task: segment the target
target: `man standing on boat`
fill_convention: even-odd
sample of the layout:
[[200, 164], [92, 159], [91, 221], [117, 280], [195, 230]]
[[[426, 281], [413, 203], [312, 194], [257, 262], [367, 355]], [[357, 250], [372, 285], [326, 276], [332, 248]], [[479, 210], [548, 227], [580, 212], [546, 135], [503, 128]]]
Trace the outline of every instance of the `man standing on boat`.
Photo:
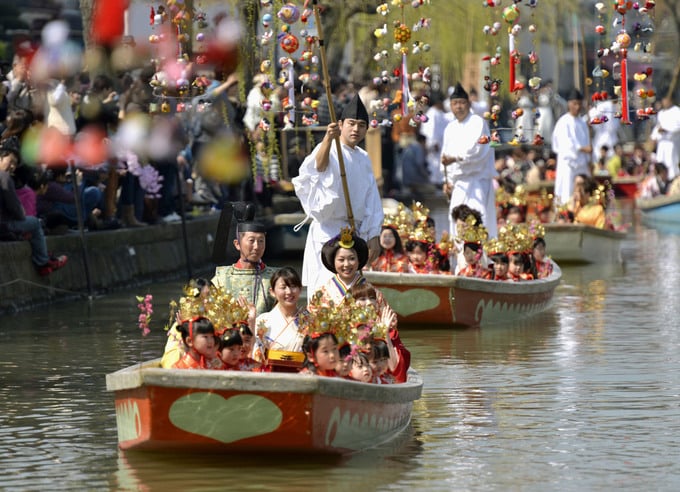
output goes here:
[[657, 123], [649, 137], [656, 142], [656, 162], [664, 163], [668, 170], [668, 179], [672, 181], [675, 177], [679, 175], [680, 149], [680, 107], [673, 104], [671, 97], [664, 97], [662, 100], [662, 108], [657, 114]]
[[552, 136], [552, 147], [557, 156], [556, 175], [554, 193], [560, 204], [567, 204], [572, 197], [574, 186], [574, 178], [580, 174], [591, 176], [590, 161], [592, 150], [588, 125], [581, 117], [583, 97], [578, 89], [572, 89], [567, 96], [567, 103], [568, 111], [560, 117], [555, 126]]
[[450, 214], [456, 206], [463, 204], [481, 212], [484, 224], [490, 237], [497, 237], [497, 222], [493, 181], [497, 173], [494, 166], [495, 154], [493, 149], [489, 144], [489, 129], [485, 120], [480, 116], [472, 113], [468, 94], [458, 82], [450, 96], [450, 106], [454, 118], [447, 126], [444, 132], [443, 145], [441, 156], [441, 170], [444, 176], [443, 190], [450, 199], [449, 210], [450, 232], [455, 237], [455, 223]]
[[[266, 266], [262, 260], [265, 251], [266, 241], [264, 224], [252, 220], [252, 216], [237, 222], [235, 237], [233, 244], [239, 255], [238, 260], [232, 265], [217, 266], [212, 283], [229, 291], [232, 295], [245, 297], [249, 304], [255, 305], [256, 315], [270, 311], [274, 304], [274, 298], [269, 294], [270, 279], [278, 269]], [[216, 248], [226, 249], [226, 245], [221, 241], [216, 241]], [[231, 206], [224, 208], [223, 213], [232, 214], [232, 209]], [[252, 215], [254, 215], [254, 208], [250, 208]]]
[[367, 241], [369, 249], [369, 264], [376, 259], [380, 249], [379, 240], [383, 218], [382, 204], [369, 157], [366, 151], [358, 146], [367, 133], [369, 119], [367, 111], [359, 96], [355, 95], [353, 99], [344, 107], [338, 123], [329, 123], [323, 139], [301, 165], [299, 176], [292, 180], [295, 191], [308, 218], [312, 219], [306, 241], [301, 282], [308, 288], [308, 295], [312, 294], [334, 274], [324, 267], [321, 261], [321, 249], [325, 242], [339, 234], [341, 229], [350, 225], [337, 152], [338, 146], [333, 143], [336, 138], [340, 139], [350, 202], [354, 217], [356, 234]]

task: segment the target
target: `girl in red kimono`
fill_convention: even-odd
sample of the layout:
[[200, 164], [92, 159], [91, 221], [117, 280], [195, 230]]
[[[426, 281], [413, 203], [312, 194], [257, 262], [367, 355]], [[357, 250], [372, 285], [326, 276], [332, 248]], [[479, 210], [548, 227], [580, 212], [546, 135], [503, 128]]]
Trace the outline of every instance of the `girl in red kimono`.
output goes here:
[[538, 237], [534, 240], [532, 252], [532, 258], [536, 273], [536, 279], [545, 278], [551, 275], [553, 270], [553, 265], [550, 259], [546, 255], [546, 244], [544, 238]]
[[212, 322], [205, 317], [196, 317], [184, 321], [178, 326], [183, 340], [187, 348], [187, 352], [171, 367], [179, 369], [223, 369], [223, 364], [217, 353], [217, 339], [215, 335], [215, 331]]
[[219, 355], [224, 364], [224, 370], [241, 370], [241, 361], [243, 346], [243, 342], [240, 334], [237, 329], [227, 329], [220, 338]]
[[397, 230], [392, 226], [383, 225], [380, 237], [380, 243], [381, 251], [379, 256], [370, 267], [371, 271], [392, 272], [404, 272], [408, 271], [408, 259], [404, 252], [401, 240]]
[[303, 350], [305, 353], [305, 360], [303, 364], [303, 369], [299, 372], [302, 374], [307, 374], [330, 377], [337, 377], [338, 375], [335, 369], [339, 360], [338, 340], [334, 334], [330, 332], [313, 333], [305, 338], [303, 345]]
[[465, 242], [463, 248], [463, 255], [467, 265], [459, 271], [458, 275], [461, 276], [479, 278], [488, 280], [491, 279], [492, 275], [491, 271], [484, 265], [480, 261], [482, 257], [483, 251], [482, 245], [477, 242]]
[[510, 251], [508, 254], [509, 260], [508, 279], [514, 281], [534, 280], [533, 274], [527, 269], [527, 256], [524, 252]]
[[407, 381], [407, 373], [410, 366], [411, 353], [404, 345], [400, 338], [397, 328], [397, 318], [395, 313], [390, 309], [383, 308], [382, 311], [379, 311], [377, 292], [373, 286], [367, 283], [362, 283], [353, 287], [350, 292], [357, 303], [368, 303], [372, 304], [378, 313], [381, 314], [381, 322], [385, 325], [389, 327], [387, 340], [389, 351], [389, 358], [388, 363], [389, 375], [395, 380], [392, 382], [402, 383]]
[[436, 274], [440, 273], [436, 260], [432, 257], [431, 252], [432, 244], [427, 242], [414, 239], [410, 239], [406, 245], [406, 250], [409, 262], [408, 273], [427, 274]]

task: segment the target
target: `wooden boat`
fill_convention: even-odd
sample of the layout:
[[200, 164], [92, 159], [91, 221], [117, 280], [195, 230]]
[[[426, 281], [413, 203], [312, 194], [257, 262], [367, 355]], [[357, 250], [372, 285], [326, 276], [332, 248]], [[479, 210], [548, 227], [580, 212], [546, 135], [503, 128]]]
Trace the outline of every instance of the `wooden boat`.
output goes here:
[[621, 262], [621, 243], [628, 233], [621, 231], [606, 230], [587, 225], [570, 223], [566, 224], [556, 223], [544, 224], [545, 230], [545, 238], [548, 255], [555, 261], [561, 264], [570, 263], [598, 263]]
[[617, 176], [612, 178], [610, 175], [599, 176], [601, 175], [595, 175], [594, 178], [600, 183], [609, 182], [617, 198], [635, 198], [638, 192], [638, 186], [645, 177], [641, 175], [629, 176]]
[[680, 233], [680, 195], [663, 195], [649, 199], [637, 198], [636, 204], [641, 213], [641, 219], [644, 224], [661, 230], [667, 232]]
[[402, 384], [376, 385], [341, 379], [282, 373], [260, 373], [224, 371], [161, 369], [158, 359], [129, 367], [106, 376], [107, 390], [114, 392], [119, 448], [124, 449], [143, 449], [220, 452], [229, 453], [308, 453], [334, 455], [345, 455], [380, 445], [393, 439], [409, 425], [413, 402], [421, 396], [423, 382], [416, 372], [410, 371], [408, 381]]
[[481, 326], [521, 319], [543, 311], [550, 305], [555, 289], [561, 280], [561, 269], [554, 263], [554, 270], [551, 276], [545, 279], [522, 282], [503, 282], [458, 276], [375, 272], [370, 271], [364, 272], [365, 278], [381, 291], [389, 304], [396, 312], [401, 323], [425, 325], [438, 325]]

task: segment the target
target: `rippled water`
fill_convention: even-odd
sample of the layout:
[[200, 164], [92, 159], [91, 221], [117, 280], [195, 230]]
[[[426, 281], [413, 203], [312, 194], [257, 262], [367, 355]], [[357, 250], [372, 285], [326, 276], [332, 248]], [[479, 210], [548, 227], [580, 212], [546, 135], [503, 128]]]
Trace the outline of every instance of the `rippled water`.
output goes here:
[[[680, 238], [637, 226], [623, 245], [624, 265], [566, 267], [551, 310], [514, 325], [465, 330], [404, 329], [402, 335], [425, 382], [423, 397], [414, 406], [412, 428], [394, 443], [338, 462], [315, 462], [287, 457], [273, 460], [122, 453], [117, 450], [113, 397], [105, 391], [105, 374], [142, 360], [158, 356], [164, 343], [162, 308], [167, 300], [178, 295], [179, 283], [157, 285], [141, 290], [4, 318], [0, 332], [5, 347], [0, 358], [0, 488], [10, 490], [331, 490], [678, 490], [680, 486], [680, 351], [678, 287], [680, 283]], [[134, 296], [148, 291], [155, 295], [157, 312], [150, 337], [142, 338], [134, 322], [138, 313]]]

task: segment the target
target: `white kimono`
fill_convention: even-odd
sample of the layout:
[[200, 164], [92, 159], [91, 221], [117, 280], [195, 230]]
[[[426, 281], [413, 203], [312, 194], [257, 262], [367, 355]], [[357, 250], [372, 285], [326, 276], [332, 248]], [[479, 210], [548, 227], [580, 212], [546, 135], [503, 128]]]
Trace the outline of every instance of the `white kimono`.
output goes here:
[[552, 149], [557, 155], [557, 160], [554, 196], [559, 199], [560, 204], [568, 203], [573, 193], [574, 179], [578, 174], [584, 174], [590, 176], [590, 154], [577, 149], [590, 145], [589, 126], [579, 117], [575, 117], [566, 112], [556, 123], [552, 137]]
[[256, 322], [256, 330], [259, 332], [261, 328], [267, 328], [264, 337], [264, 344], [267, 348], [290, 351], [302, 352], [303, 335], [298, 331], [297, 318], [291, 322], [287, 322], [283, 314], [277, 305], [269, 312], [264, 313], [258, 316]]
[[593, 149], [593, 162], [597, 162], [600, 157], [600, 150], [605, 144], [608, 148], [607, 159], [615, 154], [614, 147], [619, 142], [618, 133], [620, 125], [620, 119], [614, 116], [615, 112], [614, 103], [609, 99], [599, 103], [590, 110], [588, 115], [590, 120], [596, 117], [602, 118], [606, 116], [608, 121], [591, 126], [593, 133], [592, 143]]
[[[429, 179], [432, 184], [440, 186], [443, 181], [443, 176], [440, 169], [440, 157], [444, 134], [444, 131], [450, 120], [442, 110], [434, 106], [428, 109], [426, 113], [428, 120], [420, 124], [420, 133], [426, 137], [427, 155], [427, 164], [430, 175]], [[408, 183], [403, 184], [408, 185]]]
[[[661, 110], [657, 113], [657, 123], [649, 137], [657, 142], [656, 153], [656, 161], [665, 164], [668, 169], [668, 178], [671, 180], [680, 174], [679, 170], [680, 152], [680, 107], [675, 105], [670, 108]], [[663, 133], [659, 132], [660, 129], [666, 130]]]
[[[302, 274], [302, 284], [308, 287], [308, 292], [313, 293], [330, 278], [333, 274], [324, 267], [320, 257], [323, 244], [340, 233], [342, 228], [349, 226], [347, 210], [337, 155], [337, 144], [333, 142], [330, 150], [328, 168], [323, 172], [316, 171], [316, 157], [320, 143], [303, 162], [299, 171], [299, 176], [292, 180], [296, 193], [307, 216], [312, 219], [306, 241]], [[370, 159], [366, 151], [358, 147], [352, 148], [343, 144], [343, 157], [351, 204], [357, 235], [367, 241], [372, 238], [380, 235], [383, 218], [382, 204]]]
[[465, 204], [472, 208], [481, 212], [484, 225], [487, 229], [490, 237], [497, 237], [497, 221], [493, 180], [497, 173], [494, 165], [495, 153], [492, 147], [487, 143], [479, 143], [480, 137], [490, 135], [486, 121], [480, 116], [471, 113], [460, 123], [456, 118], [448, 124], [445, 130], [442, 154], [451, 157], [456, 157], [458, 161], [446, 166], [441, 165], [441, 170], [444, 175], [445, 181], [453, 186], [449, 209], [449, 216], [451, 237], [455, 237], [455, 223], [450, 216], [453, 208], [461, 204]]

